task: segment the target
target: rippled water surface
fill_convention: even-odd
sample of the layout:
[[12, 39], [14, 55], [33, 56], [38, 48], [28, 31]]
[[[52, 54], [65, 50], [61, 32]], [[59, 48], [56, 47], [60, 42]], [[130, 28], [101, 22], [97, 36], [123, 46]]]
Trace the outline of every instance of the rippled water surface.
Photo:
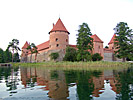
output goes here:
[[0, 67], [0, 100], [132, 100], [133, 98], [133, 67], [127, 69], [109, 70], [98, 71], [96, 70], [92, 71], [78, 70], [57, 70], [47, 69], [43, 67]]

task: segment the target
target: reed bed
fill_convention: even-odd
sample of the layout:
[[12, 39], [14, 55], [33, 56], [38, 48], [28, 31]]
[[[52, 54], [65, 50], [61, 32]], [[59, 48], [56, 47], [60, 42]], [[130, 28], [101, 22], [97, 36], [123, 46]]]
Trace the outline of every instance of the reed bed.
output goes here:
[[54, 69], [69, 70], [99, 70], [110, 69], [114, 69], [127, 68], [133, 66], [133, 64], [128, 62], [107, 62], [103, 61], [89, 62], [67, 62], [61, 61], [63, 62], [51, 62], [35, 63], [12, 63], [13, 66], [17, 66], [30, 67], [43, 67], [47, 69]]

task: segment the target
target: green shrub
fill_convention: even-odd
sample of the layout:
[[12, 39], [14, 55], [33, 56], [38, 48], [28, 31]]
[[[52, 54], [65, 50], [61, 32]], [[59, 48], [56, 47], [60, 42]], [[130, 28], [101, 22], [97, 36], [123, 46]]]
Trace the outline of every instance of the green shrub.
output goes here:
[[56, 60], [59, 56], [59, 53], [57, 52], [53, 53], [51, 53], [50, 56], [52, 60]]
[[64, 58], [62, 59], [65, 61], [73, 61], [71, 62], [76, 61], [76, 54], [77, 54], [75, 49], [70, 47], [67, 47], [66, 49], [66, 53]]
[[92, 60], [95, 61], [99, 61], [103, 59], [103, 58], [99, 53], [95, 53], [94, 55], [93, 53]]

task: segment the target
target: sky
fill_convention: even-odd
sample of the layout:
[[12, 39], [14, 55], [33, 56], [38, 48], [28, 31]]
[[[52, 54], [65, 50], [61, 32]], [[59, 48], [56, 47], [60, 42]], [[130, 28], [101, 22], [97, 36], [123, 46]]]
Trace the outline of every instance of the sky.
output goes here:
[[104, 41], [104, 47], [108, 44], [112, 37], [114, 33], [114, 29], [119, 22], [127, 22], [128, 26], [132, 29], [133, 29], [133, 0], [0, 0], [0, 47], [4, 50], [6, 49], [10, 41], [11, 43], [12, 39], [18, 39], [20, 43], [19, 42], [19, 47], [22, 48], [22, 47], [26, 41], [30, 42], [31, 43], [35, 43], [35, 45], [38, 45], [48, 40], [49, 40], [49, 32], [53, 27], [53, 23], [55, 24], [59, 18], [60, 17], [66, 28], [70, 33], [69, 38], [69, 43], [75, 45], [76, 45], [76, 34], [78, 34], [77, 30], [79, 29], [79, 24], [80, 26], [83, 22], [87, 23], [92, 33], [98, 35], [100, 39]]

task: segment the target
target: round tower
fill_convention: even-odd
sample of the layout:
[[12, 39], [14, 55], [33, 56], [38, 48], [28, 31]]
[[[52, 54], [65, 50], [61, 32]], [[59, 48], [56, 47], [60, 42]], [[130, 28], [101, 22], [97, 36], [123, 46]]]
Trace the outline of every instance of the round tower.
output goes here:
[[69, 44], [69, 34], [70, 34], [65, 27], [60, 18], [59, 18], [56, 24], [54, 25], [53, 23], [53, 29], [49, 32], [50, 36], [49, 39], [50, 37], [49, 48], [51, 50], [65, 49]]

